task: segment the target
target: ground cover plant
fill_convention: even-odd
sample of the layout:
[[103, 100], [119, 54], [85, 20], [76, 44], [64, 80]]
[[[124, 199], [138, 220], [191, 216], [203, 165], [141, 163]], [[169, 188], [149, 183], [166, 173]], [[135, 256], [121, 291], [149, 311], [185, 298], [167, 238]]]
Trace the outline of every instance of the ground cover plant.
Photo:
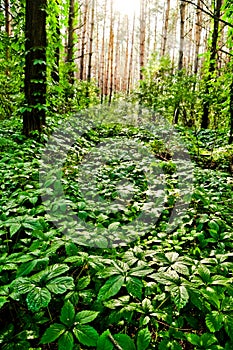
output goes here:
[[[41, 189], [39, 185], [39, 161], [47, 140], [46, 134], [32, 138], [22, 136], [18, 119], [2, 122], [0, 134], [1, 159], [0, 164], [1, 197], [0, 240], [1, 257], [0, 316], [1, 326], [0, 341], [2, 349], [99, 349], [138, 349], [192, 349], [231, 350], [233, 345], [233, 305], [232, 270], [233, 266], [232, 219], [232, 193], [233, 181], [227, 164], [206, 169], [199, 161], [199, 148], [209, 151], [205, 146], [205, 134], [197, 140], [195, 133], [187, 137], [187, 130], [178, 130], [184, 136], [193, 158], [195, 169], [195, 183], [191, 202], [180, 225], [167, 233], [167, 227], [171, 210], [174, 205], [177, 186], [176, 171], [172, 158], [166, 150], [162, 140], [153, 139], [140, 128], [104, 124], [97, 130], [91, 129], [76, 143], [65, 164], [62, 183], [66, 197], [75, 205], [78, 216], [98, 227], [112, 226], [112, 233], [120, 224], [134, 219], [139, 212], [134, 203], [143, 203], [147, 186], [144, 173], [129, 162], [126, 167], [116, 162], [108, 163], [101, 175], [99, 190], [100, 195], [111, 202], [117, 196], [117, 182], [122, 174], [134, 183], [135, 193], [126, 211], [118, 211], [113, 215], [103, 215], [100, 211], [92, 212], [83, 200], [75, 180], [78, 161], [95, 145], [109, 137], [118, 136], [138, 139], [154, 152], [159, 165], [163, 168], [166, 184], [166, 202], [154, 229], [127, 245], [107, 247], [103, 241], [97, 241], [95, 246], [80, 245], [56, 227], [46, 211], [46, 203], [41, 201]], [[218, 154], [218, 148], [221, 144], [213, 150]]]

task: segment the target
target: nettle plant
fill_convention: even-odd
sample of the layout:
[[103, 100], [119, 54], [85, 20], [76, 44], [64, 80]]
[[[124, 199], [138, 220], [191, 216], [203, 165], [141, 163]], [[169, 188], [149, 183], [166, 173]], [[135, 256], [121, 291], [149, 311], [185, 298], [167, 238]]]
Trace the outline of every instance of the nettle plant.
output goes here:
[[[127, 136], [143, 141], [145, 146], [153, 152], [164, 174], [166, 182], [166, 200], [158, 221], [149, 232], [124, 246], [106, 247], [101, 240], [95, 242], [96, 247], [78, 244], [55, 226], [45, 208], [52, 203], [42, 203], [38, 179], [39, 160], [45, 139], [26, 139], [20, 134], [18, 122], [10, 126], [6, 120], [8, 133], [5, 126], [1, 131], [0, 187], [2, 191], [0, 201], [1, 214], [0, 219], [0, 319], [1, 323], [0, 342], [2, 350], [19, 349], [38, 350], [57, 349], [61, 350], [90, 349], [105, 350], [112, 349], [135, 350], [158, 349], [184, 350], [189, 349], [229, 350], [233, 348], [232, 229], [232, 178], [228, 173], [212, 170], [202, 170], [196, 166], [194, 190], [191, 203], [179, 225], [171, 231], [167, 230], [170, 214], [175, 202], [177, 189], [176, 168], [172, 158], [162, 141], [153, 138], [139, 128], [106, 125], [90, 130], [74, 145], [65, 162], [61, 181], [67, 201], [73, 205], [79, 217], [95, 226], [111, 227], [113, 234], [118, 226], [136, 218], [137, 212], [133, 204], [116, 216], [90, 211], [79, 190], [76, 179], [78, 169], [77, 164], [90, 149], [103, 140], [112, 136]], [[115, 200], [118, 174], [125, 176], [135, 187], [134, 202], [143, 202], [148, 187], [144, 173], [130, 163], [125, 167], [116, 162], [108, 163], [100, 176], [98, 191], [100, 196], [110, 201]], [[59, 194], [60, 184], [52, 177], [52, 181]]]

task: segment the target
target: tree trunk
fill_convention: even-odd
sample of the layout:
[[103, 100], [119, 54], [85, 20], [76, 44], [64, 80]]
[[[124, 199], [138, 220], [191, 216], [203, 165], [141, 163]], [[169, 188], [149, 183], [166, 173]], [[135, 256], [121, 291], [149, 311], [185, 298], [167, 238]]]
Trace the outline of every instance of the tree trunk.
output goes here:
[[135, 23], [135, 15], [134, 13], [133, 24], [132, 30], [131, 47], [130, 55], [129, 68], [128, 77], [127, 90], [127, 94], [131, 93], [130, 92], [130, 86], [132, 74], [133, 61], [134, 45], [134, 39]]
[[196, 17], [195, 36], [195, 48], [194, 67], [194, 74], [197, 74], [198, 70], [199, 62], [199, 55], [201, 39], [202, 25], [202, 15], [201, 8], [202, 4], [201, 0], [198, 0], [197, 2]]
[[[10, 7], [9, 0], [5, 0], [5, 30], [7, 37], [8, 40], [11, 34], [11, 26], [10, 24], [11, 20], [10, 11]], [[6, 50], [6, 61], [8, 62], [10, 58], [10, 55], [9, 44], [7, 41]], [[7, 67], [6, 72], [7, 77], [9, 74], [9, 70]]]
[[230, 131], [229, 144], [232, 144], [233, 142], [233, 79], [232, 79], [230, 87]]
[[145, 13], [145, 0], [141, 0], [140, 13], [140, 70], [139, 79], [142, 80], [143, 78], [143, 68], [145, 64], [145, 42], [146, 32]]
[[185, 3], [181, 2], [180, 5], [180, 38], [179, 55], [178, 66], [178, 70], [182, 70], [183, 69], [183, 65], [184, 47], [184, 43], [185, 29], [184, 31], [185, 25]]
[[26, 0], [26, 17], [25, 34], [26, 38], [25, 45], [25, 53], [26, 51], [25, 60], [25, 97], [26, 107], [23, 116], [23, 131], [25, 135], [29, 135], [32, 131], [36, 130], [41, 131], [43, 125], [45, 125], [45, 114], [46, 92], [46, 4], [47, 4], [46, 0]]
[[220, 16], [221, 12], [222, 0], [215, 0], [214, 17], [214, 25], [212, 35], [211, 45], [210, 52], [210, 56], [209, 67], [206, 79], [206, 83], [205, 94], [203, 102], [203, 111], [201, 124], [201, 128], [207, 129], [209, 125], [209, 120], [210, 98], [210, 92], [212, 76], [215, 71], [216, 67], [217, 45], [218, 38], [219, 32], [219, 24]]
[[83, 20], [82, 27], [83, 25], [82, 32], [81, 45], [80, 70], [80, 76], [79, 74], [80, 80], [84, 80], [85, 76], [85, 56], [86, 38], [87, 18], [88, 6], [88, 0], [85, 0], [85, 3], [83, 16]]
[[[54, 34], [55, 36], [55, 43], [54, 62], [54, 66], [52, 71], [51, 74], [52, 79], [55, 84], [58, 84], [59, 82], [59, 71], [60, 53], [60, 38], [61, 34], [60, 27], [60, 16], [58, 12], [57, 11], [56, 18], [56, 30]], [[59, 5], [59, 0], [56, 0], [56, 4], [58, 8]]]
[[69, 8], [68, 27], [68, 35], [67, 52], [67, 56], [66, 61], [68, 64], [68, 80], [71, 85], [75, 84], [74, 83], [74, 17], [75, 13], [74, 4], [75, 1], [74, 0], [70, 0], [69, 4]]
[[94, 0], [92, 0], [91, 18], [90, 31], [90, 36], [89, 51], [88, 68], [87, 77], [87, 81], [91, 82], [92, 65], [93, 46], [93, 42], [94, 26], [94, 9], [95, 11], [94, 4]]
[[161, 55], [164, 56], [166, 51], [167, 38], [168, 34], [168, 26], [170, 10], [170, 0], [167, 0], [166, 10], [165, 17], [163, 33], [162, 47], [161, 51]]

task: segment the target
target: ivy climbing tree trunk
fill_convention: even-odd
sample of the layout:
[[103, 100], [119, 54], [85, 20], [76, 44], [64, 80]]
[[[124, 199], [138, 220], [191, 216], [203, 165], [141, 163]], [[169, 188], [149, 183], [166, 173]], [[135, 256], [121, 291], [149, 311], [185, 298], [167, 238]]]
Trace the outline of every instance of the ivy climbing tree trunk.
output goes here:
[[45, 126], [45, 115], [46, 93], [46, 8], [47, 0], [26, 0], [26, 15], [25, 34], [26, 38], [25, 45], [25, 90], [25, 100], [26, 104], [23, 115], [23, 131], [25, 135], [29, 135], [31, 132], [36, 130], [40, 132], [44, 124]]
[[66, 61], [69, 66], [68, 67], [68, 80], [71, 85], [75, 84], [74, 83], [74, 14], [75, 16], [74, 0], [70, 0], [69, 2], [69, 6], [68, 25], [68, 37], [67, 50], [67, 54]]
[[205, 91], [203, 102], [203, 111], [201, 125], [202, 128], [207, 129], [209, 125], [210, 119], [209, 121], [210, 99], [210, 95], [211, 83], [213, 76], [214, 73], [216, 69], [217, 44], [218, 40], [219, 32], [219, 25], [221, 12], [222, 0], [215, 0], [214, 3], [214, 22], [212, 34], [210, 53], [209, 66], [206, 78], [206, 82]]
[[229, 107], [230, 111], [230, 131], [229, 144], [233, 144], [233, 77], [231, 82], [230, 89], [230, 109]]

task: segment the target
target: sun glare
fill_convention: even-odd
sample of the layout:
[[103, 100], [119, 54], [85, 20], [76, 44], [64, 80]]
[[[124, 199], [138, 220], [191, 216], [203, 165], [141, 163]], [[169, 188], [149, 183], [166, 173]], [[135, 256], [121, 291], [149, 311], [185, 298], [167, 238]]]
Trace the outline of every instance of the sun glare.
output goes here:
[[123, 15], [128, 15], [129, 17], [133, 17], [135, 13], [135, 15], [139, 15], [140, 11], [140, 0], [114, 0], [114, 6], [115, 10], [119, 12]]

